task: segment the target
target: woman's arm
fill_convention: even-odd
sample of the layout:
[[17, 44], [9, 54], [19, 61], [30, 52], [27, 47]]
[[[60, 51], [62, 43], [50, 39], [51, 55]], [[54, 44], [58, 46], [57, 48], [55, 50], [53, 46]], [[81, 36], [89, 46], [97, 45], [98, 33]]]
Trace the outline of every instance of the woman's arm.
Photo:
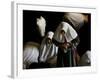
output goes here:
[[56, 46], [59, 46], [63, 44], [64, 43], [61, 43], [57, 41], [53, 38], [52, 41]]
[[72, 44], [68, 42], [61, 43], [57, 41], [54, 39], [52, 40], [55, 45], [63, 49], [66, 49], [72, 46]]

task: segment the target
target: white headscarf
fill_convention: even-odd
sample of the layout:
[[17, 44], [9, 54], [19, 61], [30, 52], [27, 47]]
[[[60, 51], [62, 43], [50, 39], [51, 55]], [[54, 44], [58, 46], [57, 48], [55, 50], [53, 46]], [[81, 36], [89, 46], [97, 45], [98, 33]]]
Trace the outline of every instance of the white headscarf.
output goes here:
[[[56, 30], [54, 35], [54, 39], [59, 42], [63, 42], [61, 43], [65, 42], [65, 41], [64, 37], [65, 37], [67, 42], [69, 42], [76, 38], [78, 36], [76, 32], [72, 27], [71, 25], [70, 25], [66, 22], [61, 22], [57, 29]], [[61, 33], [62, 29], [65, 33], [65, 34], [63, 37]]]
[[73, 13], [65, 13], [64, 18], [70, 21], [77, 30], [81, 28], [83, 25], [85, 20], [85, 16], [81, 13], [75, 13], [71, 12]]
[[28, 42], [25, 46], [23, 54], [23, 63], [24, 67], [23, 65], [24, 69], [28, 68], [30, 64], [36, 62], [34, 63], [38, 63], [39, 49], [40, 45], [37, 43], [32, 42]]
[[40, 51], [40, 59], [39, 57], [40, 62], [45, 62], [51, 59], [55, 56], [56, 56], [57, 52], [57, 48], [58, 49], [53, 43], [48, 43], [50, 44], [46, 43], [47, 38], [50, 38], [52, 40], [54, 33], [50, 31], [50, 32], [47, 33], [47, 35], [43, 40], [41, 44]]
[[87, 50], [80, 59], [79, 64], [81, 66], [89, 66], [91, 62], [91, 51], [89, 50]]
[[45, 36], [45, 33], [46, 21], [44, 17], [40, 16], [40, 18], [35, 19], [37, 20], [36, 24], [37, 24], [39, 30], [42, 37]]

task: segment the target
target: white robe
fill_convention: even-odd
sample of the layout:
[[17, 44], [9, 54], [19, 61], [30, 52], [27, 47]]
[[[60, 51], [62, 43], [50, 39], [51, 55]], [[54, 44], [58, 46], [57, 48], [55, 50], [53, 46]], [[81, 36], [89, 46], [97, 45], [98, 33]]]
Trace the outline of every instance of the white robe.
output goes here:
[[56, 57], [58, 49], [58, 47], [55, 47], [57, 46], [52, 43], [48, 44], [47, 42], [46, 44], [46, 40], [48, 37], [51, 38], [54, 36], [52, 35], [50, 35], [50, 34], [46, 36], [43, 40], [41, 44], [40, 51], [40, 59], [39, 57], [40, 62], [47, 62], [51, 61], [54, 57]]
[[28, 42], [25, 47], [23, 53], [23, 67], [24, 69], [28, 68], [30, 64], [36, 62], [34, 63], [38, 63], [39, 49], [40, 45], [36, 43], [30, 42]]

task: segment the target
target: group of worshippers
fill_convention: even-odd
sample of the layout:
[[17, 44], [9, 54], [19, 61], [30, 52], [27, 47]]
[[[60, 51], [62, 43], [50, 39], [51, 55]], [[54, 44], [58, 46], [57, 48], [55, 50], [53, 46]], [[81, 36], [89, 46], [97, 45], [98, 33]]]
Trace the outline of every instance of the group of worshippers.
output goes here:
[[73, 29], [71, 25], [66, 22], [61, 22], [58, 27], [54, 33], [51, 31], [49, 31], [44, 39], [43, 39], [40, 49], [39, 62], [47, 62], [47, 63], [53, 58], [56, 56], [57, 56], [57, 60], [56, 65], [58, 67], [67, 67], [76, 66], [77, 64], [76, 56], [77, 54], [76, 48], [79, 42], [78, 36], [76, 31]]
[[[41, 65], [45, 65], [43, 64], [47, 65], [45, 64], [50, 65], [47, 67], [69, 67], [78, 66], [79, 64], [79, 58], [77, 50], [77, 47], [79, 43], [80, 42], [79, 37], [75, 29], [66, 21], [61, 21], [58, 26], [54, 32], [52, 31], [48, 31], [46, 35], [42, 41], [40, 47], [38, 47], [39, 51], [39, 55], [37, 55], [38, 58], [36, 62]], [[69, 16], [68, 17], [67, 19], [68, 19], [73, 22], [73, 23], [73, 25], [77, 27], [78, 25], [79, 27], [81, 23], [82, 26], [83, 22], [80, 20], [79, 22], [77, 21], [77, 17], [83, 19], [82, 15], [80, 14], [71, 13], [69, 14], [65, 14]], [[76, 16], [76, 19], [75, 17], [71, 19], [70, 16], [73, 17], [71, 16]], [[31, 68], [35, 65], [37, 64], [35, 64], [30, 67]], [[74, 22], [72, 21], [76, 21], [78, 22]], [[75, 18], [76, 20], [74, 20]]]

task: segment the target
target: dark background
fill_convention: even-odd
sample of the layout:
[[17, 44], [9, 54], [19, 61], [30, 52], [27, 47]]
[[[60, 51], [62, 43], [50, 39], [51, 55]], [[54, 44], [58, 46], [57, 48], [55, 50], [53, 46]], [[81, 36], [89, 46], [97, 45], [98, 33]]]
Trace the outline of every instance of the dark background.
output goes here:
[[[53, 33], [56, 29], [58, 25], [62, 20], [64, 13], [65, 12], [51, 12], [41, 11], [37, 11], [23, 10], [23, 47], [26, 43], [27, 42], [31, 41], [32, 42], [36, 42], [40, 44], [43, 38], [44, 37], [41, 37], [39, 32], [37, 28], [36, 22], [36, 18], [40, 18], [38, 17], [43, 16], [46, 20], [46, 31], [45, 35], [48, 31], [53, 31]], [[85, 51], [90, 50], [91, 50], [91, 15], [89, 14], [85, 14], [89, 16], [89, 22], [84, 24], [84, 26], [80, 28], [81, 29], [77, 31], [80, 39], [80, 42], [77, 48], [79, 55], [81, 56]]]

